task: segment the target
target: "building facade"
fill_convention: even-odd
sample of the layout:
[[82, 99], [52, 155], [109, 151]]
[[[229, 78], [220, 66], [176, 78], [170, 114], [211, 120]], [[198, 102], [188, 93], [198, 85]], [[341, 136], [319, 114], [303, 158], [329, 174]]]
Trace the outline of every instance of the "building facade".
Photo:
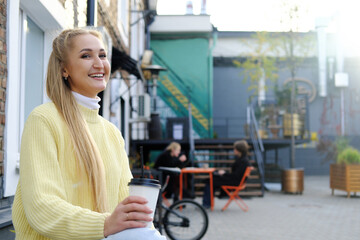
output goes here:
[[[324, 138], [334, 139], [342, 135], [341, 130], [342, 121], [344, 121], [344, 135], [350, 138], [351, 146], [360, 147], [359, 140], [360, 129], [357, 123], [360, 117], [358, 105], [360, 90], [360, 86], [358, 81], [360, 60], [359, 56], [345, 54], [343, 59], [338, 59], [336, 37], [332, 34], [327, 34], [325, 43], [319, 42], [316, 33], [310, 32], [306, 34], [313, 36], [315, 40], [314, 48], [298, 68], [296, 74], [296, 83], [298, 91], [308, 95], [308, 106], [309, 126], [307, 136], [311, 141], [305, 144], [296, 145], [296, 167], [305, 168], [305, 175], [329, 174], [329, 162], [323, 162], [324, 156], [316, 150], [319, 139]], [[247, 106], [253, 93], [249, 88], [249, 81], [243, 81], [243, 69], [236, 66], [234, 60], [243, 61], [248, 58], [253, 50], [255, 32], [218, 32], [218, 38], [216, 46], [213, 52], [214, 58], [214, 84], [213, 88], [214, 104], [213, 112], [214, 120], [214, 132], [220, 138], [237, 138], [245, 136], [244, 125], [247, 121]], [[274, 88], [277, 83], [281, 88], [291, 77], [290, 70], [280, 61], [281, 55], [277, 62], [277, 69], [278, 80], [274, 83], [266, 81], [267, 90], [263, 102], [272, 102], [275, 98]], [[281, 168], [288, 168], [290, 164], [290, 147], [285, 147], [276, 152], [272, 150], [266, 152], [265, 159], [268, 163], [275, 163], [276, 157]], [[343, 71], [349, 75], [349, 87], [337, 87], [335, 83], [335, 74], [338, 70], [336, 64], [342, 61], [344, 67]], [[318, 51], [319, 46], [324, 47], [326, 70], [324, 74], [326, 83], [320, 84], [320, 67]], [[266, 129], [268, 140], [274, 139], [270, 129]], [[323, 95], [322, 85], [327, 86], [326, 95]], [[344, 95], [342, 109], [341, 105], [341, 91]], [[278, 37], [283, 33], [277, 33]], [[343, 120], [341, 116], [343, 110]]]
[[[154, 53], [154, 63], [166, 68], [166, 71], [160, 72], [158, 87], [158, 96], [164, 106], [168, 106], [173, 112], [168, 114], [165, 109], [158, 109], [163, 120], [163, 125], [165, 130], [166, 118], [171, 117], [188, 117], [188, 104], [191, 103], [191, 111], [193, 128], [196, 138], [212, 138], [212, 120], [213, 98], [212, 94], [213, 82], [213, 61], [212, 51], [214, 47], [213, 34], [213, 28], [211, 24], [209, 15], [195, 15], [189, 14], [181, 16], [158, 16], [150, 28], [151, 34], [151, 48]], [[168, 134], [163, 131], [163, 138], [169, 138]]]
[[[1, 56], [0, 63], [0, 136], [1, 198], [8, 198], [14, 195], [19, 175], [20, 142], [22, 130], [27, 117], [33, 108], [49, 100], [46, 95], [45, 83], [47, 64], [51, 51], [53, 38], [61, 31], [68, 28], [95, 28], [101, 32], [108, 52], [108, 56], [113, 68], [111, 78], [107, 88], [101, 95], [102, 101], [101, 114], [107, 119], [113, 122], [121, 130], [127, 144], [129, 139], [129, 133], [127, 125], [129, 124], [129, 103], [131, 96], [134, 92], [143, 90], [142, 81], [137, 81], [136, 71], [129, 71], [123, 66], [126, 61], [131, 60], [134, 66], [143, 53], [145, 46], [145, 32], [144, 27], [146, 22], [141, 13], [147, 7], [147, 1], [139, 0], [21, 0], [2, 1], [0, 3], [0, 52]], [[122, 62], [117, 59], [119, 53], [126, 58]], [[130, 92], [129, 86], [135, 81]], [[130, 10], [140, 10], [135, 12]]]

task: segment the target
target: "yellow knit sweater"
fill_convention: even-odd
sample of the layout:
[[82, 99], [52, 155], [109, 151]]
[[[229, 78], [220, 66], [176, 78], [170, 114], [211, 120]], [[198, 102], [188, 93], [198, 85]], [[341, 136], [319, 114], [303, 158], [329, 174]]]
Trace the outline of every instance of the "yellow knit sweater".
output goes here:
[[[75, 157], [66, 125], [53, 103], [46, 103], [33, 110], [25, 125], [22, 138], [20, 160], [20, 178], [14, 200], [12, 218], [16, 234], [16, 239], [34, 239], [38, 240], [49, 239], [103, 239], [104, 219], [111, 213], [100, 213], [93, 211], [93, 201], [91, 195], [91, 189], [86, 178], [77, 172]], [[87, 122], [92, 135], [98, 147], [103, 160], [106, 177], [106, 187], [108, 198], [108, 204], [111, 212], [128, 194], [128, 188], [127, 184], [132, 177], [126, 153], [124, 147], [124, 141], [118, 129], [112, 124], [97, 114], [99, 110], [91, 110], [79, 105], [82, 113]]]

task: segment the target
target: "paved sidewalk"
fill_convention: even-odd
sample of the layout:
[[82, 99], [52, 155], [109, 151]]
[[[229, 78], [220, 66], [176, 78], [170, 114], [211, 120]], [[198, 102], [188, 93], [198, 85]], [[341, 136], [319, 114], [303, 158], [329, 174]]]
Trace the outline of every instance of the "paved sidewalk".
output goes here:
[[[225, 205], [227, 199], [215, 199], [215, 207], [214, 211], [208, 210], [209, 219], [210, 223], [208, 231], [202, 240], [235, 240], [239, 239], [250, 240], [360, 240], [360, 196], [352, 197], [348, 199], [345, 192], [335, 190], [335, 195], [332, 197], [328, 176], [305, 176], [305, 189], [302, 195], [283, 194], [278, 190], [266, 192], [264, 197], [256, 197], [244, 199], [249, 207], [249, 212], [243, 212], [233, 201], [225, 212], [221, 212], [221, 208]], [[12, 237], [0, 238], [1, 239], [13, 239]], [[201, 198], [197, 198], [196, 201], [201, 202]]]
[[[285, 194], [275, 190], [265, 193], [265, 197], [256, 197], [243, 200], [249, 205], [249, 212], [243, 212], [233, 201], [225, 212], [221, 212], [221, 208], [225, 205], [227, 199], [215, 199], [215, 207], [214, 211], [208, 211], [210, 223], [209, 228], [203, 240], [231, 240], [235, 239], [258, 240], [268, 239], [271, 240], [356, 240], [360, 239], [360, 196], [346, 198], [346, 192], [336, 191], [334, 196], [331, 195], [328, 176], [305, 176], [305, 183], [303, 195]], [[196, 201], [202, 200], [197, 198]]]

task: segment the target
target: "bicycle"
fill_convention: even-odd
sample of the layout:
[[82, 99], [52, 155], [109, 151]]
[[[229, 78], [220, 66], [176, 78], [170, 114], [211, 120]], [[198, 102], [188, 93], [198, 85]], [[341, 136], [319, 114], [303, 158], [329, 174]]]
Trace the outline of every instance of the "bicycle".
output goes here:
[[[205, 234], [207, 230], [209, 222], [207, 213], [205, 209], [199, 204], [191, 199], [187, 199], [179, 200], [173, 203], [169, 206], [165, 205], [162, 200], [162, 194], [166, 187], [169, 180], [169, 176], [168, 175], [166, 181], [161, 190], [159, 195], [159, 199], [155, 213], [154, 218], [154, 225], [161, 234], [162, 232], [162, 227], [163, 227], [168, 237], [173, 240], [198, 240], [202, 238]], [[162, 211], [165, 210], [165, 213]]]

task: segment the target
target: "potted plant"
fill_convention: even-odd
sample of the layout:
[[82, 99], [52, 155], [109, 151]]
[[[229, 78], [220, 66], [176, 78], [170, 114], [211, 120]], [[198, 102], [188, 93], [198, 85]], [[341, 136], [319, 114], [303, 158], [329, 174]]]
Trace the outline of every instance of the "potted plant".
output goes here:
[[360, 192], [360, 152], [356, 149], [350, 146], [346, 146], [342, 151], [338, 153], [336, 163], [330, 165], [330, 187], [332, 190], [332, 195], [334, 195], [334, 189], [345, 191], [347, 192], [347, 196], [349, 199], [351, 192], [357, 193], [355, 192]]
[[291, 92], [291, 88], [288, 84], [280, 88], [278, 84], [274, 87], [275, 100], [279, 109], [279, 113], [280, 115], [284, 115], [285, 113], [290, 112], [290, 104]]
[[270, 131], [272, 133], [272, 137], [275, 139], [276, 139], [280, 136], [278, 135], [281, 128], [281, 127], [278, 122], [279, 114], [279, 109], [277, 105], [273, 103], [272, 104], [268, 104], [265, 109], [265, 113], [267, 120], [267, 127]]
[[[297, 101], [295, 101], [295, 105], [293, 110], [291, 111], [290, 107], [291, 91], [291, 87], [289, 83], [286, 83], [281, 89], [277, 84], [274, 88], [274, 92], [276, 101], [278, 108], [278, 113], [281, 118], [281, 122], [283, 130], [283, 138], [291, 137], [293, 133], [295, 137], [301, 136], [301, 130], [303, 123], [301, 120], [301, 115], [299, 114]], [[298, 93], [298, 88], [296, 85], [295, 90], [295, 95], [299, 94]], [[293, 127], [291, 125], [291, 121], [293, 121]], [[293, 128], [293, 132], [292, 129]]]

